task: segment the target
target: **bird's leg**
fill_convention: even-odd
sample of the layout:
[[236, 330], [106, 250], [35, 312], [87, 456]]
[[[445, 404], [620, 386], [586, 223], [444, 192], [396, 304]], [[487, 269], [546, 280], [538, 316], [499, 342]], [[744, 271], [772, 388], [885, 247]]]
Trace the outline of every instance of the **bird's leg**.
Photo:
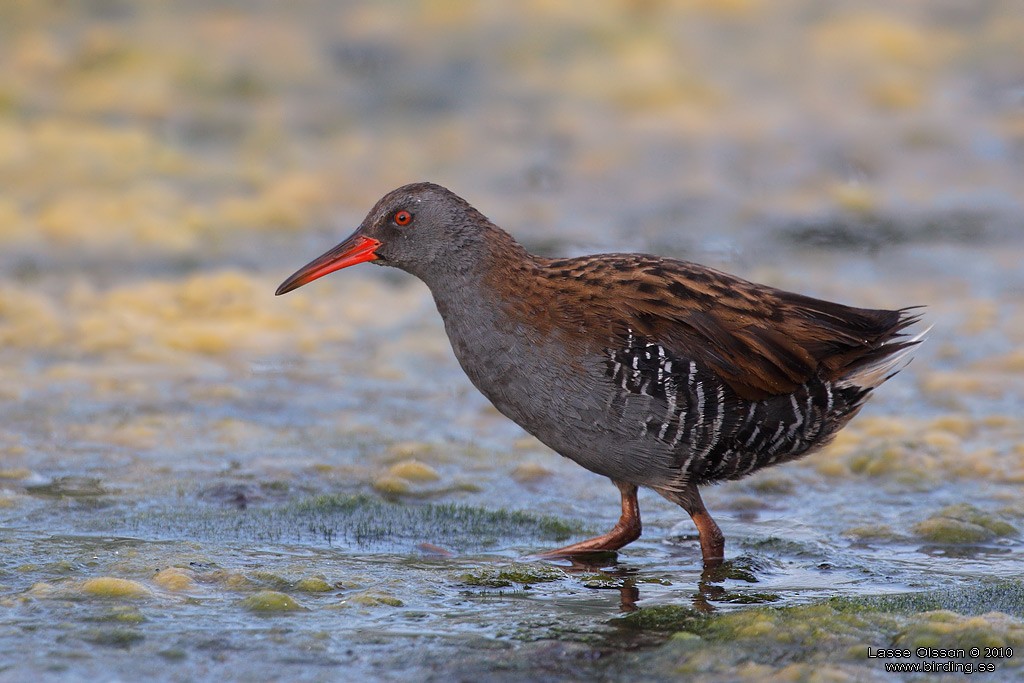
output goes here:
[[553, 558], [590, 552], [615, 551], [640, 537], [642, 530], [640, 514], [637, 497], [637, 485], [612, 480], [620, 490], [622, 510], [620, 518], [612, 530], [608, 533], [561, 548], [543, 553], [540, 557]]
[[724, 535], [705, 507], [696, 485], [689, 485], [680, 491], [659, 488], [654, 489], [668, 499], [684, 508], [690, 516], [697, 529], [705, 568], [717, 567], [723, 563], [725, 542]]

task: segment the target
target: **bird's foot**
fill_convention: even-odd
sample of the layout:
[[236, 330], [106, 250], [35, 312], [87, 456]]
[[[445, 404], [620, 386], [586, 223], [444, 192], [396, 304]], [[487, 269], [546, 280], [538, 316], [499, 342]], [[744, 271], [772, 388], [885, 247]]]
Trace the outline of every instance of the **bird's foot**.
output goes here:
[[638, 515], [637, 516], [619, 523], [608, 533], [557, 549], [541, 553], [539, 557], [546, 559], [552, 559], [568, 557], [579, 555], [589, 555], [613, 553], [641, 536], [641, 527]]
[[611, 532], [557, 549], [541, 553], [540, 557], [551, 559], [576, 555], [582, 555], [600, 553], [613, 553], [634, 540], [640, 536], [640, 529], [621, 529], [617, 526]]
[[637, 485], [614, 481], [620, 491], [622, 511], [620, 518], [612, 530], [605, 534], [554, 550], [542, 553], [538, 557], [550, 559], [578, 556], [592, 556], [598, 553], [613, 553], [641, 536], [642, 526], [637, 498]]

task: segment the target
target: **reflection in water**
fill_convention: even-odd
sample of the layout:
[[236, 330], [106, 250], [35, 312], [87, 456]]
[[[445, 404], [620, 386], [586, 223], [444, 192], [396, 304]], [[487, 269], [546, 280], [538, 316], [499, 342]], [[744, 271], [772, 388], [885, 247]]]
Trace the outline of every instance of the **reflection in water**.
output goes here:
[[626, 581], [620, 589], [620, 611], [625, 612], [633, 612], [639, 609], [636, 603], [640, 600], [640, 592], [638, 587], [631, 581]]
[[619, 610], [623, 612], [632, 612], [638, 609], [637, 603], [640, 599], [641, 593], [636, 581], [640, 569], [635, 567], [619, 564], [617, 551], [597, 551], [562, 555], [559, 559], [569, 560], [570, 565], [564, 568], [566, 572], [576, 575], [587, 575], [589, 580], [584, 583], [587, 587], [599, 590], [616, 589], [620, 592]]
[[[675, 595], [692, 580], [697, 590], [692, 595], [692, 606], [702, 613], [709, 614], [717, 611], [713, 603], [726, 604], [755, 604], [775, 602], [780, 598], [772, 593], [752, 593], [748, 590], [730, 591], [724, 584], [738, 584], [744, 587], [760, 582], [755, 572], [765, 568], [765, 563], [749, 557], [740, 557], [709, 567], [704, 567], [699, 574], [687, 573], [674, 580], [661, 580], [648, 585], [673, 585]], [[584, 586], [597, 590], [618, 589], [620, 593], [620, 611], [632, 612], [643, 608], [638, 604], [643, 599], [642, 586], [646, 580], [642, 566], [620, 563], [618, 553], [613, 551], [580, 553], [561, 557], [571, 563], [567, 566], [554, 563], [569, 574], [581, 577]], [[657, 591], [653, 596], [662, 595], [663, 591]]]
[[724, 597], [726, 593], [725, 588], [712, 582], [714, 579], [708, 580], [702, 579], [698, 584], [698, 592], [693, 595], [692, 603], [695, 609], [703, 613], [709, 614], [715, 611], [715, 607], [710, 603]]

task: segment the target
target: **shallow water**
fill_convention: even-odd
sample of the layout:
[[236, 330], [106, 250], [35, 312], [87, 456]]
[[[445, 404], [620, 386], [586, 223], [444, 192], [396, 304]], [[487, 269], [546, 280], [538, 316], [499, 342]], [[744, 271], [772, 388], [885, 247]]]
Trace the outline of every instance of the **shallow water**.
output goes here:
[[[1021, 552], [1024, 470], [1024, 110], [1020, 94], [1024, 16], [1014, 3], [935, 3], [913, 8], [858, 2], [763, 2], [611, 3], [580, 16], [555, 3], [533, 3], [518, 11], [459, 3], [246, 4], [6, 3], [0, 12], [0, 488], [0, 680], [170, 679], [337, 680], [340, 671], [377, 679], [648, 679], [861, 680], [883, 675], [885, 662], [866, 658], [866, 648], [1024, 646]], [[277, 299], [272, 291], [286, 275], [345, 236], [385, 190], [421, 178], [449, 185], [541, 254], [641, 250], [697, 260], [773, 285], [866, 306], [926, 305], [931, 333], [914, 360], [823, 453], [706, 491], [705, 500], [727, 536], [728, 567], [704, 576], [686, 514], [650, 492], [641, 493], [644, 538], [593, 566], [537, 561], [537, 552], [612, 526], [619, 510], [615, 487], [554, 454], [495, 412], [460, 373], [426, 288], [403, 274], [362, 265]], [[1021, 654], [994, 659], [1000, 678], [1016, 676]]]

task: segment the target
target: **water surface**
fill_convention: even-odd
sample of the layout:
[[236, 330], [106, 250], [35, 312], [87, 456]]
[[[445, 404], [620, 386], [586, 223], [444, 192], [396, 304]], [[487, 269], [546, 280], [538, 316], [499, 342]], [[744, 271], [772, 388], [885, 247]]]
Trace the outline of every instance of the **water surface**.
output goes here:
[[[704, 680], [861, 680], [883, 675], [884, 662], [867, 658], [867, 647], [1024, 647], [1020, 530], [1024, 524], [1024, 268], [1024, 110], [1020, 93], [1024, 16], [1013, 2], [903, 6], [877, 2], [763, 2], [609, 3], [584, 14], [543, 1], [516, 9], [466, 3], [125, 3], [72, 4], [7, 3], [0, 11], [0, 578], [0, 678], [10, 680], [168, 679], [335, 680], [341, 675], [385, 679], [550, 680], [700, 677]], [[645, 536], [619, 554], [586, 566], [533, 560], [534, 553], [611, 527], [619, 511], [615, 487], [548, 450], [495, 412], [461, 374], [425, 286], [400, 273], [364, 265], [276, 299], [272, 292], [288, 274], [344, 237], [383, 192], [416, 179], [448, 185], [540, 254], [569, 255], [604, 250], [640, 250], [696, 260], [772, 285], [864, 306], [924, 305], [933, 330], [913, 361], [823, 453], [705, 491], [705, 500], [726, 534], [729, 566], [706, 576], [686, 513], [648, 491], [641, 494]], [[991, 659], [1001, 679], [1016, 675], [1019, 656]]]

